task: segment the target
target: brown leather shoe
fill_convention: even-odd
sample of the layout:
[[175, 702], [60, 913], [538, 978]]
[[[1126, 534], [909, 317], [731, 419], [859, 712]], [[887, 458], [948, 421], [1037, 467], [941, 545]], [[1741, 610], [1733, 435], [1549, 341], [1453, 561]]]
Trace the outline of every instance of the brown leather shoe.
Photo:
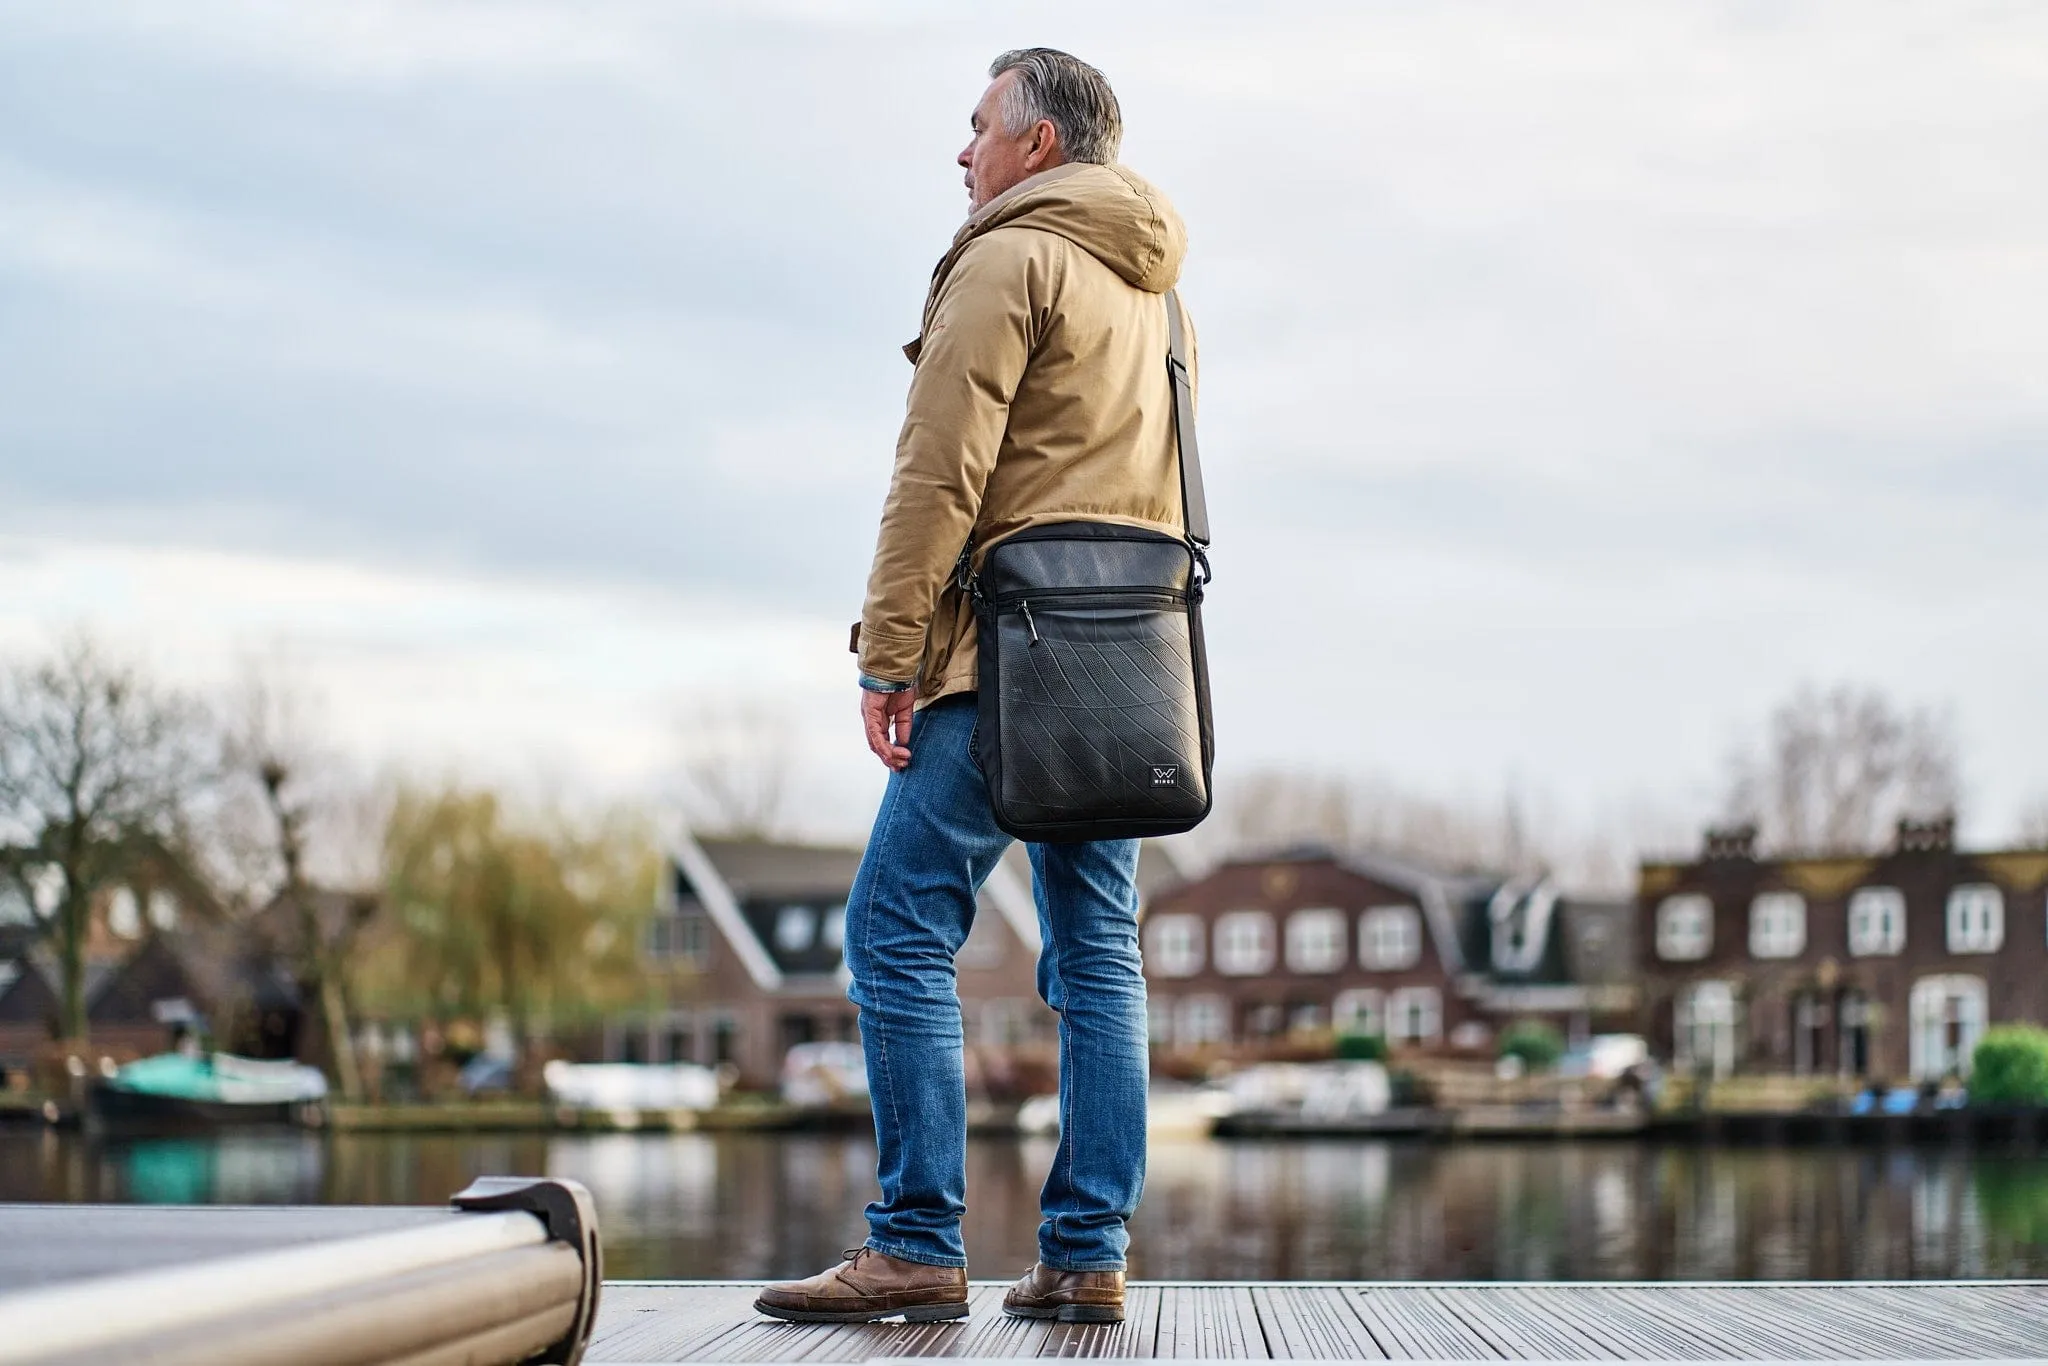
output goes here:
[[769, 1285], [761, 1291], [753, 1306], [763, 1315], [795, 1322], [865, 1322], [898, 1315], [913, 1323], [963, 1318], [969, 1313], [966, 1269], [929, 1265], [891, 1257], [866, 1247], [847, 1250], [840, 1264], [807, 1280]]
[[1115, 1323], [1124, 1321], [1125, 1277], [1123, 1271], [1063, 1271], [1037, 1264], [1006, 1293], [1002, 1308], [1009, 1315], [1037, 1319], [1055, 1319], [1064, 1323]]

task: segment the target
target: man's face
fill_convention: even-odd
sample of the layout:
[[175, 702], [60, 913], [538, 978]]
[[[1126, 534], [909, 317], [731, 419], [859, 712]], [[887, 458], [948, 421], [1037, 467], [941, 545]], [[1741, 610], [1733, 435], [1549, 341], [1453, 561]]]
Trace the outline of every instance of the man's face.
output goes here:
[[956, 160], [964, 170], [971, 213], [1030, 176], [1062, 162], [1050, 124], [1042, 121], [1014, 136], [1005, 130], [999, 106], [1003, 93], [1018, 74], [1007, 71], [991, 82], [975, 109], [971, 121], [973, 136]]

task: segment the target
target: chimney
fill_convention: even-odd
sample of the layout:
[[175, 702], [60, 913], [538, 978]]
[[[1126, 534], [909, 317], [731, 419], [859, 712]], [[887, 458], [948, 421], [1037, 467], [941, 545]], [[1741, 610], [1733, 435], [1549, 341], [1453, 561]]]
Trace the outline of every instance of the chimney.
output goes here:
[[1755, 845], [1758, 832], [1755, 823], [1744, 823], [1739, 825], [1724, 827], [1709, 827], [1705, 833], [1703, 861], [1753, 861], [1755, 857]]
[[1956, 818], [1953, 812], [1923, 820], [1904, 817], [1897, 820], [1895, 850], [1900, 853], [1921, 852], [1952, 852], [1956, 846], [1954, 838]]

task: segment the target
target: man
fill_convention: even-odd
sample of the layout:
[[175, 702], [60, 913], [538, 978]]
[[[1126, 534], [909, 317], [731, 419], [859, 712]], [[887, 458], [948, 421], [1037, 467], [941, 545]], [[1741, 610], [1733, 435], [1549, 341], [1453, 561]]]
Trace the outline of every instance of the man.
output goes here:
[[[861, 622], [855, 631], [867, 743], [892, 773], [846, 913], [845, 951], [863, 1038], [878, 1141], [881, 1199], [867, 1207], [870, 1236], [839, 1265], [809, 1280], [767, 1287], [756, 1302], [762, 1313], [798, 1321], [933, 1320], [965, 1316], [965, 1097], [954, 957], [972, 927], [977, 891], [1011, 841], [996, 825], [975, 755], [976, 624], [955, 564], [1038, 522], [1090, 519], [1182, 533], [1164, 294], [1176, 281], [1186, 247], [1182, 221], [1158, 190], [1114, 163], [1121, 132], [1119, 105], [1101, 72], [1060, 51], [1027, 48], [997, 58], [961, 156], [972, 211], [934, 274], [919, 339], [905, 349], [916, 366]], [[1043, 942], [1038, 989], [1059, 1016], [1061, 1139], [1043, 1191], [1038, 1264], [1007, 1294], [1007, 1312], [1076, 1323], [1122, 1320], [1127, 1231], [1143, 1183], [1148, 1056], [1135, 889], [1136, 840], [1029, 847]]]

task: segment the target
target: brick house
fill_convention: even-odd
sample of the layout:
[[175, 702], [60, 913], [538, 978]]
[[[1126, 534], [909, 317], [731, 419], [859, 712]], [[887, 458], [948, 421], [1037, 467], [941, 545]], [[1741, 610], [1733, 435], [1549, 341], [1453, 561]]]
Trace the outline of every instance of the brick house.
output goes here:
[[1248, 1056], [1327, 1046], [1333, 1034], [1379, 1035], [1400, 1050], [1486, 1049], [1503, 1023], [1526, 1016], [1553, 1017], [1564, 1032], [1578, 1036], [1633, 1019], [1631, 907], [1565, 899], [1549, 881], [1448, 873], [1385, 856], [1304, 849], [1226, 863], [1206, 877], [1166, 890], [1148, 902], [1143, 933], [1155, 1050], [1163, 1054]]
[[[606, 1060], [689, 1061], [735, 1068], [741, 1086], [751, 1089], [774, 1087], [789, 1046], [818, 1040], [858, 1040], [857, 1011], [847, 999], [842, 947], [845, 906], [863, 852], [857, 847], [683, 835], [671, 842], [658, 908], [649, 926], [645, 952], [652, 1001], [648, 1008], [609, 1020], [597, 1050]], [[1036, 993], [1036, 966], [1041, 941], [1025, 848], [1014, 845], [983, 888], [974, 927], [955, 960], [970, 1070], [1004, 1068], [1013, 1054], [1043, 1052], [1049, 1062], [1057, 1021]], [[1140, 854], [1140, 891], [1174, 880], [1179, 872], [1154, 841]]]
[[1967, 1073], [1975, 1043], [1990, 1022], [2048, 1021], [2048, 851], [2026, 850], [1968, 853], [1955, 848], [1953, 817], [1924, 822], [1902, 821], [1889, 851], [1854, 857], [1759, 857], [1753, 827], [1709, 832], [1700, 857], [1689, 861], [1648, 861], [1641, 864], [1638, 901], [1645, 1030], [1659, 1054], [1686, 1068], [1717, 1074], [1747, 1071], [1925, 1081]]

